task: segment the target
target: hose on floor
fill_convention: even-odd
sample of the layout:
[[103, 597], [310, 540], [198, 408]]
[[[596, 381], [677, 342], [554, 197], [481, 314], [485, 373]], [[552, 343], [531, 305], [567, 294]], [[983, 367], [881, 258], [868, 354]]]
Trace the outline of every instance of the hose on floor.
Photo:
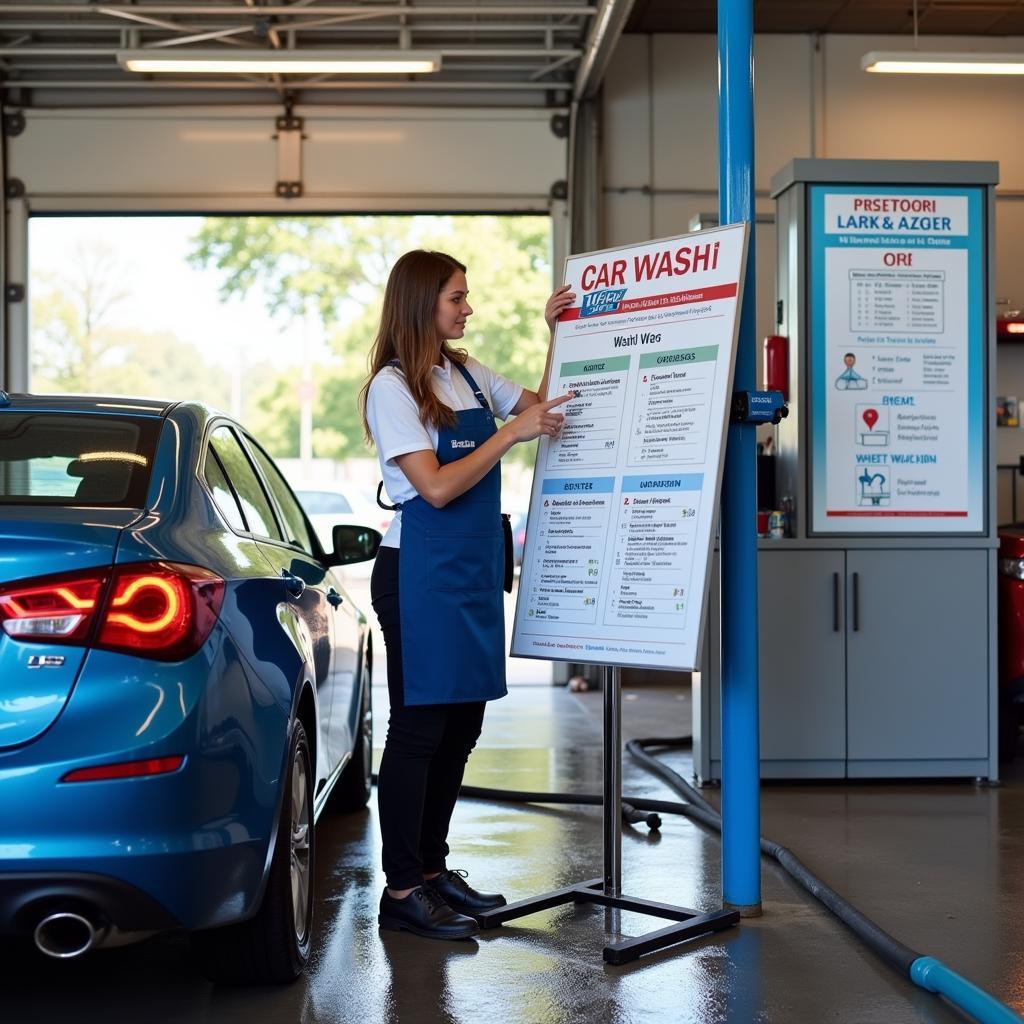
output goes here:
[[[814, 874], [788, 848], [761, 836], [760, 848], [763, 855], [772, 858], [804, 889], [835, 915], [887, 964], [908, 977], [915, 985], [942, 996], [959, 1009], [984, 1024], [1022, 1024], [1024, 1020], [1010, 1008], [936, 959], [923, 955], [900, 942], [864, 915]], [[691, 737], [633, 739], [626, 744], [626, 750], [635, 761], [670, 787], [684, 802], [667, 801], [630, 797], [623, 799], [623, 820], [632, 825], [644, 820], [652, 830], [661, 827], [657, 812], [681, 814], [721, 833], [722, 819], [717, 809], [680, 775], [650, 753], [650, 749], [671, 750], [692, 749]], [[459, 795], [499, 802], [590, 805], [602, 805], [602, 795], [519, 791], [463, 786]]]

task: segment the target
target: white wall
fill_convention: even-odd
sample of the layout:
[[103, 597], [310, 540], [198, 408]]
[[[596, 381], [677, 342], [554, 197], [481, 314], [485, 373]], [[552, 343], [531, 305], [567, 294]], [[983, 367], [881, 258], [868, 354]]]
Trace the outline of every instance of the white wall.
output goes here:
[[[1016, 308], [1024, 308], [1024, 137], [1019, 128], [1024, 101], [1024, 79], [873, 75], [861, 71], [860, 58], [868, 50], [908, 48], [903, 37], [821, 36], [769, 35], [755, 38], [755, 183], [758, 213], [775, 210], [768, 194], [771, 177], [794, 157], [882, 159], [962, 159], [999, 161], [1001, 179], [996, 202], [996, 295]], [[674, 35], [630, 36], [623, 37], [605, 82], [602, 142], [606, 193], [602, 213], [607, 246], [686, 231], [693, 215], [717, 212], [717, 44], [715, 36]], [[756, 251], [757, 337], [771, 333], [774, 320], [774, 225], [758, 225]], [[1024, 397], [1024, 347], [998, 346], [997, 392]], [[1021, 51], [1024, 39], [942, 38], [941, 49]], [[998, 462], [1015, 462], [1024, 451], [1024, 430], [994, 429]], [[615, 191], [648, 186], [652, 192]]]

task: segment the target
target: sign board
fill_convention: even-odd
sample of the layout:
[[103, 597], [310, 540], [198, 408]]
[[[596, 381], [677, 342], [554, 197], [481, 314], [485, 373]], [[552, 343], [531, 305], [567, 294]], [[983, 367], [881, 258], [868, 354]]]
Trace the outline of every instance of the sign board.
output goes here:
[[811, 534], [983, 533], [985, 529], [985, 351], [988, 311], [985, 271], [984, 189], [977, 187], [811, 185], [809, 189], [810, 230]]
[[747, 226], [743, 224], [572, 257], [566, 261], [565, 281], [577, 293], [579, 304], [564, 313], [557, 327], [550, 357], [548, 396], [574, 392], [576, 397], [561, 407], [567, 417], [559, 439], [542, 438], [538, 448], [511, 650], [513, 656], [610, 665], [692, 670], [697, 664], [729, 408], [747, 241]]

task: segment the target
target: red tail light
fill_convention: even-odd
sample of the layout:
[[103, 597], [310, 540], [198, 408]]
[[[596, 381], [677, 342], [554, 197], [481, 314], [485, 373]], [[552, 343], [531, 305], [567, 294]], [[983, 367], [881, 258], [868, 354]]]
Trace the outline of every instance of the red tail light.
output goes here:
[[210, 571], [194, 566], [154, 562], [140, 563], [47, 578], [0, 587], [0, 624], [7, 634], [21, 641], [84, 644], [93, 636], [92, 646], [136, 653], [161, 660], [179, 660], [192, 654], [205, 642], [218, 617], [223, 598], [224, 581]]
[[182, 755], [154, 758], [136, 761], [115, 763], [73, 770], [62, 777], [61, 782], [81, 782], [144, 777], [170, 773], [178, 770], [185, 760]]

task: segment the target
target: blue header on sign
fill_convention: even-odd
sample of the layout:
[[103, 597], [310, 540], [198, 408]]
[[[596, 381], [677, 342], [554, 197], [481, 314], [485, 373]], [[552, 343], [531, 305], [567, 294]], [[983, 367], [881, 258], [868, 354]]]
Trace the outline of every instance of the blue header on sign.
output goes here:
[[624, 476], [622, 484], [622, 492], [661, 491], [700, 491], [703, 484], [703, 473], [695, 474], [672, 474], [652, 476], [648, 475], [640, 476]]
[[598, 493], [613, 493], [615, 482], [615, 477], [596, 478], [548, 479], [544, 481], [542, 493], [549, 494]]

